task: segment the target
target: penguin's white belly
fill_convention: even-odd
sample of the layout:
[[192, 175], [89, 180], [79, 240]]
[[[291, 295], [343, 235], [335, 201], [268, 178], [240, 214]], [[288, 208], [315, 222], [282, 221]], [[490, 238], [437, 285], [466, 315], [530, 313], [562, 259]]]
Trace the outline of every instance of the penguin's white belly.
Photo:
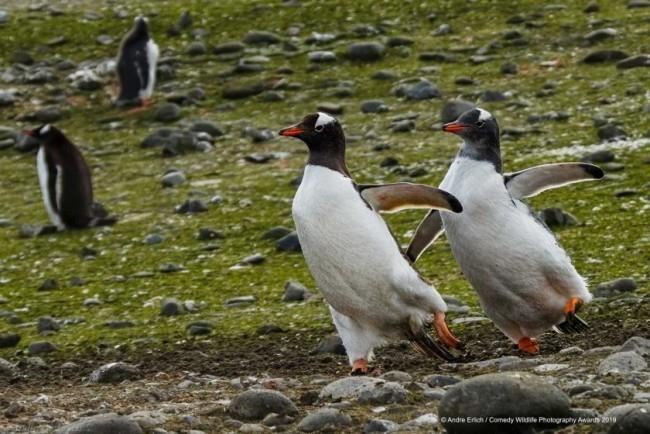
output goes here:
[[153, 40], [149, 39], [146, 45], [146, 51], [148, 67], [148, 83], [144, 90], [140, 90], [140, 98], [149, 99], [153, 93], [155, 83], [156, 75], [157, 62], [159, 54], [159, 47]]
[[293, 203], [293, 216], [305, 259], [312, 274], [329, 304], [339, 312], [356, 320], [379, 327], [388, 323], [402, 323], [413, 313], [427, 314], [421, 309], [405, 304], [396, 286], [403, 288], [413, 284], [414, 291], [421, 290], [423, 285], [426, 290], [433, 291], [417, 274], [402, 256], [398, 247], [383, 219], [365, 204], [350, 179], [337, 172], [321, 166], [308, 165]]
[[553, 235], [534, 218], [525, 204], [511, 198], [505, 187], [502, 176], [496, 172], [490, 163], [460, 158], [453, 165], [440, 187], [453, 194], [462, 202], [464, 210], [461, 214], [442, 213], [443, 223], [453, 252], [465, 275], [477, 292], [486, 312], [496, 323], [513, 322], [530, 330], [539, 331], [547, 329], [563, 320], [563, 307], [569, 297], [575, 295], [588, 301], [592, 298], [565, 251], [559, 246]]
[[[56, 209], [59, 209], [59, 206], [52, 203], [51, 199], [49, 183], [50, 173], [47, 165], [45, 152], [41, 146], [37, 154], [37, 170], [39, 181], [41, 191], [45, 208], [52, 224], [60, 230], [65, 229], [65, 225]], [[57, 166], [56, 173], [51, 174], [56, 177], [55, 188], [57, 191], [53, 195], [60, 204], [60, 199], [62, 190], [61, 181], [61, 168]]]

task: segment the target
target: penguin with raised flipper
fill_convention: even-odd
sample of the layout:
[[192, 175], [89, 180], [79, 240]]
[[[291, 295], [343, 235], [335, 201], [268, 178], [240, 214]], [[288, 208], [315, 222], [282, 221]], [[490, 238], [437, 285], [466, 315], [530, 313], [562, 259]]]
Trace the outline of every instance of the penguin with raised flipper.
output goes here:
[[456, 121], [444, 125], [443, 130], [460, 136], [465, 141], [439, 187], [455, 195], [464, 204], [463, 214], [430, 212], [421, 223], [407, 250], [407, 255], [412, 262], [445, 230], [452, 251], [464, 274], [478, 293], [482, 307], [498, 328], [525, 352], [534, 354], [539, 351], [537, 337], [550, 328], [568, 333], [585, 331], [588, 326], [576, 313], [580, 306], [593, 298], [585, 282], [573, 266], [569, 257], [552, 233], [521, 200], [546, 190], [576, 182], [600, 179], [604, 175], [601, 169], [591, 164], [581, 163], [566, 163], [541, 165], [510, 174], [503, 174], [500, 150], [499, 129], [496, 119], [487, 111], [477, 108], [463, 113]]
[[136, 18], [133, 26], [123, 39], [120, 46], [116, 65], [119, 82], [119, 94], [115, 102], [117, 107], [140, 106], [146, 106], [150, 105], [156, 77], [156, 67], [160, 50], [151, 37], [147, 18], [140, 16]]
[[46, 124], [37, 128], [24, 132], [39, 141], [39, 149], [37, 155], [37, 171], [44, 204], [49, 217], [53, 225], [59, 230], [85, 228], [91, 226], [109, 225], [115, 223], [115, 218], [108, 215], [100, 204], [94, 202], [91, 176], [91, 172], [78, 148], [59, 130], [50, 124]]
[[366, 374], [374, 347], [396, 340], [408, 339], [416, 349], [428, 355], [450, 360], [453, 356], [446, 347], [435, 340], [425, 330], [433, 325], [441, 341], [448, 347], [458, 347], [459, 343], [446, 326], [445, 320], [446, 304], [434, 287], [423, 279], [404, 256], [399, 246], [379, 212], [390, 212], [405, 208], [433, 208], [457, 212], [462, 212], [462, 206], [453, 196], [441, 190], [417, 184], [401, 183], [382, 185], [358, 185], [352, 179], [345, 163], [345, 137], [339, 122], [327, 113], [315, 113], [306, 116], [299, 124], [280, 130], [280, 135], [299, 138], [309, 147], [309, 157], [301, 183], [293, 201], [292, 212], [299, 239], [308, 267], [330, 306], [333, 319], [349, 358], [353, 375]]

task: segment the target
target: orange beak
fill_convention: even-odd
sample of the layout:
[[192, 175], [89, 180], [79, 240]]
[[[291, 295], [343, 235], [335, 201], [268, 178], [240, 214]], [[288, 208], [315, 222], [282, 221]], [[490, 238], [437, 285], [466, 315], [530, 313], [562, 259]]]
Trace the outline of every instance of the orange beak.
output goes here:
[[442, 128], [443, 131], [456, 134], [461, 132], [470, 126], [456, 122], [451, 122], [451, 123], [444, 124]]
[[296, 126], [291, 126], [280, 130], [279, 134], [282, 136], [294, 137], [298, 136], [306, 131], [304, 128], [299, 125], [294, 125]]

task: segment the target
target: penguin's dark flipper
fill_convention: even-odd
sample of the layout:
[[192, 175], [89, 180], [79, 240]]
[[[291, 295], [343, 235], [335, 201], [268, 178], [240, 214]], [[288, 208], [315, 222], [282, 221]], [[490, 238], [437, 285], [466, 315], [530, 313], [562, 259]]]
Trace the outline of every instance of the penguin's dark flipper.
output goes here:
[[417, 208], [439, 209], [458, 213], [462, 211], [462, 206], [456, 197], [446, 191], [425, 185], [402, 182], [382, 185], [358, 185], [357, 189], [364, 200], [376, 211], [389, 212], [395, 212], [402, 209]]
[[508, 174], [504, 174], [504, 182], [511, 195], [516, 199], [534, 196], [546, 190], [559, 187], [573, 183], [578, 182], [600, 179], [604, 176], [604, 172], [599, 167], [592, 164], [584, 163], [559, 163], [555, 164], [547, 164], [533, 167], [517, 172]]
[[439, 210], [431, 210], [427, 216], [420, 223], [406, 251], [407, 258], [414, 264], [424, 251], [441, 235], [444, 230], [441, 216]]

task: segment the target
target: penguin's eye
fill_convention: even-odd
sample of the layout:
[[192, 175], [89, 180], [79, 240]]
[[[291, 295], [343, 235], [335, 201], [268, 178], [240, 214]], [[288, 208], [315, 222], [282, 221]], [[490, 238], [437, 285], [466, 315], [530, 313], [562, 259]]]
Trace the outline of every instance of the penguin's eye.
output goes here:
[[314, 126], [316, 127], [314, 128], [316, 132], [322, 132], [324, 128], [324, 126], [322, 125], [316, 125], [318, 126]]
[[485, 124], [485, 122], [483, 121], [477, 121], [475, 125], [479, 128], [483, 128]]

